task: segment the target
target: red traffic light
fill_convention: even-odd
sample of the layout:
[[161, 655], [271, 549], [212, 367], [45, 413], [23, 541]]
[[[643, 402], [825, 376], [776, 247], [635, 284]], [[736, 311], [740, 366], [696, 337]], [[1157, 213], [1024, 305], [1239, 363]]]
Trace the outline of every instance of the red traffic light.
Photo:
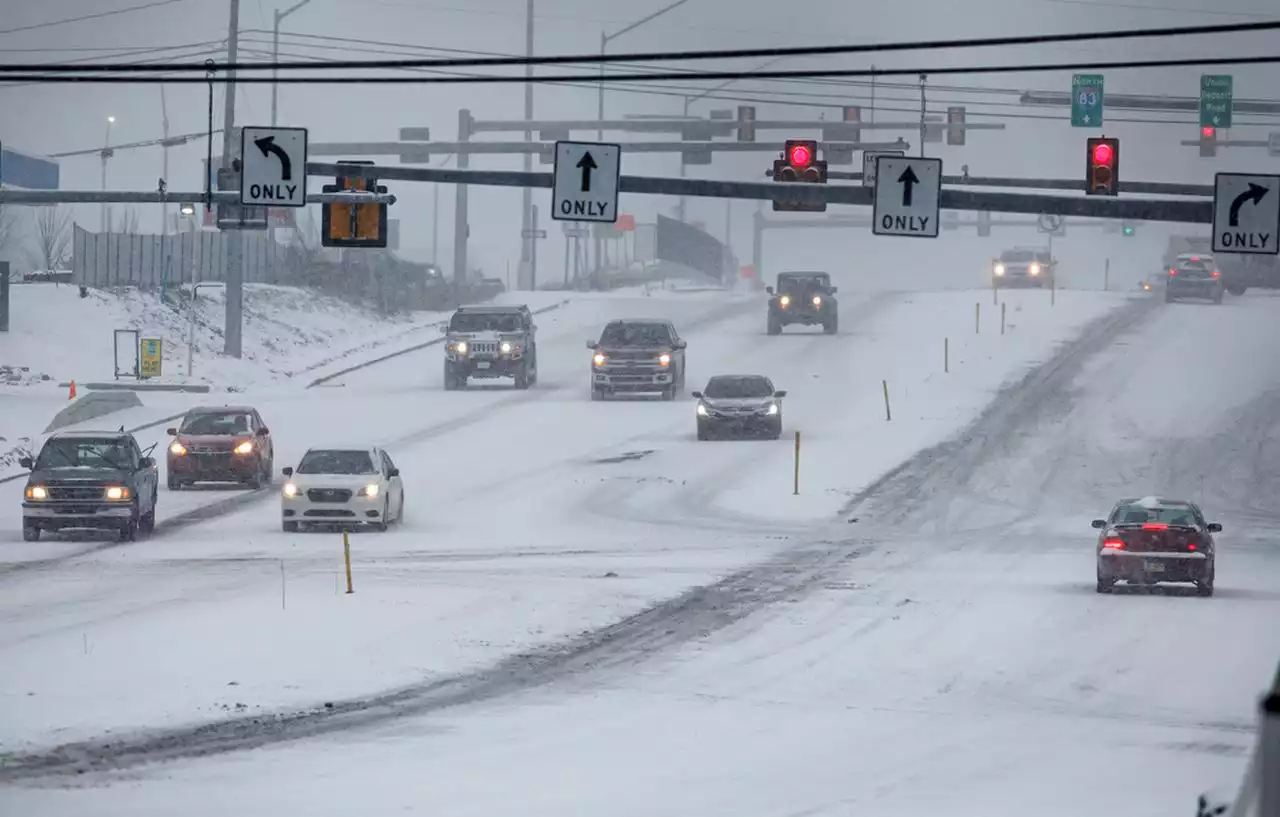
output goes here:
[[1216, 133], [1216, 129], [1212, 126], [1204, 126], [1202, 129], [1202, 137], [1206, 139], [1211, 139], [1215, 137]]
[[1109, 165], [1113, 157], [1113, 151], [1110, 145], [1104, 142], [1096, 145], [1093, 152], [1093, 160], [1095, 164], [1102, 165]]
[[794, 167], [807, 167], [813, 160], [812, 152], [808, 146], [802, 144], [792, 146], [789, 155], [789, 163]]

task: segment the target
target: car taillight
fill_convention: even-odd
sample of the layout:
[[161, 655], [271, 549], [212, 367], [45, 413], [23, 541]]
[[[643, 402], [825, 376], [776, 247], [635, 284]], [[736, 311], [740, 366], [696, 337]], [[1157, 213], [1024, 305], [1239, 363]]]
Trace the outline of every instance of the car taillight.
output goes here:
[[1168, 274], [1171, 276], [1176, 276], [1178, 271], [1174, 268], [1170, 268]]
[[1142, 525], [1142, 530], [1168, 530], [1168, 525], [1164, 523], [1146, 523]]
[[1191, 552], [1197, 551], [1197, 547], [1198, 546], [1193, 543], [1187, 545], [1188, 552], [1189, 551], [1193, 551]]
[[1213, 271], [1212, 272], [1212, 277], [1216, 278], [1220, 277], [1220, 272], [1219, 270], [1215, 270]]
[[1118, 538], [1107, 538], [1103, 544], [1104, 549], [1113, 549], [1120, 550], [1125, 548], [1125, 544], [1123, 540]]

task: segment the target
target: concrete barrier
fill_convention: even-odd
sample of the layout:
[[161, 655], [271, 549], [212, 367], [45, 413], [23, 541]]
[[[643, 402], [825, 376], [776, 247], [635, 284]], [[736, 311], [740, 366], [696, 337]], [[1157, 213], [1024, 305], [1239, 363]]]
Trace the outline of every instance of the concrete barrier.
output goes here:
[[105, 391], [103, 392], [90, 392], [70, 403], [56, 414], [43, 433], [48, 434], [62, 428], [105, 416], [123, 410], [140, 407], [143, 405], [139, 395], [132, 391]]
[[[102, 382], [100, 383], [77, 383], [77, 388], [89, 391], [169, 392], [188, 393], [210, 393], [211, 387], [206, 384], [176, 384], [133, 382]], [[70, 382], [59, 383], [59, 388], [70, 388]]]

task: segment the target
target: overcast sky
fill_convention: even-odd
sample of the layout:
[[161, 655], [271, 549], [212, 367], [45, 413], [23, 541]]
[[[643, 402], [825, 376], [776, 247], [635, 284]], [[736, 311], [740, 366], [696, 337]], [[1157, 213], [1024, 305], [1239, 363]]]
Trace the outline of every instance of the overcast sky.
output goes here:
[[[610, 43], [610, 51], [812, 45], [1250, 21], [1277, 15], [1267, 0], [912, 0], [876, 3], [835, 0], [783, 3], [758, 0], [693, 0]], [[228, 25], [227, 0], [46, 0], [40, 3], [5, 0], [0, 33], [0, 60], [21, 62], [160, 57], [194, 61], [223, 56]], [[525, 0], [313, 0], [283, 22], [282, 57], [342, 57], [433, 56], [432, 48], [519, 53], [525, 48]], [[972, 122], [1005, 122], [1005, 131], [972, 132], [965, 148], [927, 145], [928, 154], [942, 156], [948, 173], [967, 163], [972, 173], [1077, 177], [1082, 171], [1084, 130], [1070, 128], [1066, 109], [1027, 108], [1014, 95], [980, 91], [984, 88], [1069, 90], [1069, 74], [940, 77], [929, 92], [930, 107], [965, 103]], [[401, 126], [429, 126], [437, 139], [454, 138], [459, 107], [469, 107], [479, 119], [518, 119], [523, 112], [522, 87], [366, 86], [281, 86], [280, 124], [309, 127], [312, 141], [393, 140]], [[101, 148], [112, 115], [112, 144], [156, 139], [163, 133], [160, 85], [0, 87], [5, 113], [0, 125], [4, 145], [43, 154]], [[1012, 49], [779, 63], [776, 67], [906, 67], [1280, 52], [1280, 35], [1270, 34], [1215, 39]], [[1209, 183], [1215, 170], [1276, 170], [1280, 163], [1257, 150], [1221, 150], [1218, 161], [1199, 159], [1195, 149], [1176, 144], [1197, 134], [1195, 121], [1166, 125], [1117, 122], [1153, 115], [1109, 109], [1106, 134], [1122, 138], [1122, 178]], [[594, 52], [602, 31], [613, 32], [667, 4], [667, 0], [538, 0], [535, 53]], [[770, 237], [769, 254], [785, 254], [796, 266], [827, 265], [857, 254], [934, 264], [941, 255], [937, 242], [892, 241], [831, 231]], [[472, 259], [499, 276], [519, 258], [519, 190], [472, 188]], [[796, 86], [745, 80], [729, 87], [743, 95], [772, 99], [788, 89], [807, 94], [805, 107], [759, 104], [759, 118], [838, 118], [840, 103], [869, 104], [870, 88], [836, 83]], [[392, 215], [402, 221], [404, 254], [423, 260], [431, 257], [431, 188], [399, 183]], [[1107, 93], [1198, 94], [1199, 69], [1107, 73]], [[162, 167], [162, 150], [153, 147], [119, 151], [109, 164], [110, 188], [153, 189]], [[292, 2], [243, 0], [240, 23], [245, 59], [269, 59], [273, 11]], [[607, 114], [680, 113], [691, 82], [677, 90], [650, 85], [648, 94], [608, 92]], [[171, 134], [205, 130], [207, 95], [201, 86], [165, 86]], [[536, 114], [540, 118], [595, 117], [594, 89], [537, 87]], [[687, 170], [691, 176], [757, 179], [769, 162], [768, 154], [738, 154]], [[170, 150], [170, 189], [197, 189], [205, 147], [201, 142]], [[910, 88], [876, 88], [877, 116], [883, 122], [918, 117], [919, 93], [909, 78]], [[1233, 69], [1236, 98], [1275, 97], [1280, 68]], [[100, 185], [101, 160], [92, 155], [62, 159], [64, 188], [95, 189]], [[269, 124], [269, 86], [241, 87], [236, 124]], [[1148, 230], [1123, 245], [1099, 248], [1098, 236], [1078, 238], [1081, 254], [1148, 252], [1160, 231]], [[632, 156], [623, 163], [628, 174], [677, 175], [677, 156]], [[982, 243], [970, 236], [948, 236], [950, 255], [960, 241], [980, 256], [1037, 236], [1007, 233]], [[644, 221], [675, 208], [671, 199], [628, 197], [620, 208]], [[739, 257], [749, 256], [751, 202], [733, 205], [733, 239]], [[452, 256], [452, 188], [441, 188], [440, 255], [447, 266]], [[725, 204], [694, 200], [688, 213], [723, 236]], [[1232, 129], [1231, 138], [1264, 138], [1280, 117]], [[544, 243], [543, 268], [559, 269], [561, 240]], [[480, 157], [471, 166], [519, 168], [520, 158]], [[142, 5], [150, 8], [59, 25], [46, 23]], [[142, 229], [160, 231], [159, 207], [142, 211]], [[97, 228], [98, 209], [91, 207], [75, 211], [84, 227]], [[735, 102], [703, 99], [690, 108], [697, 115]], [[879, 132], [877, 138], [917, 140], [914, 132]], [[539, 190], [534, 198], [546, 213], [550, 195]]]

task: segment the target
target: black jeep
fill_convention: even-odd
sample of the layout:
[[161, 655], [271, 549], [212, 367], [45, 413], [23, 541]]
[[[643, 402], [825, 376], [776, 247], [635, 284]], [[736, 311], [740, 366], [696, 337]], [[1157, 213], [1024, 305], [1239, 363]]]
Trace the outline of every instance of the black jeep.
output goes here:
[[139, 532], [149, 533], [155, 526], [158, 482], [158, 469], [149, 447], [144, 452], [130, 432], [57, 432], [47, 440], [35, 460], [25, 456], [19, 463], [31, 471], [25, 490], [23, 505], [23, 537], [25, 541], [38, 541], [42, 531], [58, 531], [68, 529], [103, 529], [115, 531], [121, 541], [132, 541]]
[[834, 296], [838, 289], [831, 285], [829, 275], [824, 272], [782, 272], [777, 277], [777, 288], [769, 287], [765, 289], [769, 294], [767, 330], [769, 335], [779, 335], [785, 325], [798, 324], [807, 326], [822, 325], [825, 334], [835, 334], [838, 330], [838, 303]]

